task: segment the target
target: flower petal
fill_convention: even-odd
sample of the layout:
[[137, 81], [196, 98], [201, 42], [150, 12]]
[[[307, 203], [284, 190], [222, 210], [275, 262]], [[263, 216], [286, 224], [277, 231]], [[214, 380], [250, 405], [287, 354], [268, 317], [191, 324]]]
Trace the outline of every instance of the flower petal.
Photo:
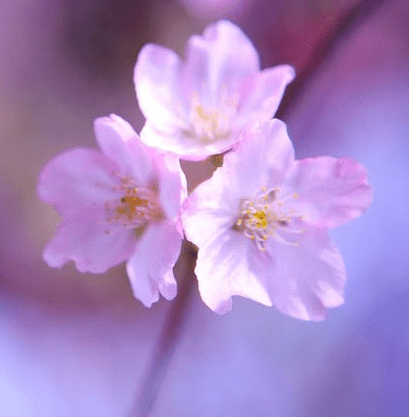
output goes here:
[[286, 175], [289, 168], [294, 160], [294, 150], [287, 133], [286, 125], [277, 118], [260, 125], [258, 123], [250, 125], [242, 135], [242, 141], [238, 146], [236, 152], [232, 152], [226, 155], [224, 159], [224, 166], [220, 169], [225, 169], [231, 171], [231, 183], [230, 187], [235, 187], [239, 196], [244, 197], [252, 197], [255, 192], [263, 186], [266, 187], [281, 185]]
[[150, 307], [154, 302], [158, 301], [160, 292], [167, 300], [175, 298], [177, 285], [172, 270], [179, 256], [181, 247], [182, 236], [176, 224], [170, 221], [166, 221], [158, 223], [151, 223], [147, 228], [141, 239], [138, 243], [134, 253], [127, 263], [127, 271], [135, 297], [141, 301], [145, 306]]
[[185, 53], [186, 59], [186, 65], [183, 71], [183, 82], [185, 86], [185, 91], [197, 93], [203, 106], [217, 106], [223, 89], [227, 88], [227, 93], [237, 91], [239, 85], [243, 79], [255, 74], [259, 69], [259, 56], [253, 45], [246, 35], [236, 25], [224, 20], [208, 26], [204, 31], [202, 36], [194, 35], [189, 39]]
[[189, 132], [185, 131], [176, 131], [168, 133], [164, 133], [149, 122], [146, 122], [140, 134], [141, 139], [146, 145], [177, 154], [183, 159], [195, 161], [203, 160], [210, 155], [221, 153], [231, 148], [235, 141], [233, 136], [230, 141], [218, 141], [205, 144], [198, 141], [193, 137], [189, 139]]
[[146, 119], [152, 123], [163, 132], [172, 133], [175, 129], [185, 127], [187, 117], [181, 117], [188, 110], [183, 110], [186, 105], [180, 92], [181, 77], [180, 73], [181, 62], [179, 57], [171, 50], [157, 45], [149, 44], [143, 47], [139, 53], [134, 72], [134, 80], [139, 106]]
[[269, 284], [266, 277], [269, 262], [268, 255], [260, 253], [253, 242], [234, 230], [230, 230], [220, 233], [204, 246], [200, 247], [195, 271], [199, 285], [199, 289], [202, 299], [211, 309], [220, 314], [227, 313], [232, 307], [232, 296], [239, 295], [253, 300], [268, 306], [272, 305], [269, 293]]
[[76, 214], [84, 208], [96, 205], [102, 205], [106, 200], [117, 198], [117, 193], [113, 189], [115, 183], [111, 173], [119, 169], [117, 164], [100, 152], [92, 149], [77, 148], [72, 150], [62, 153], [50, 161], [43, 169], [39, 177], [38, 192], [39, 197], [44, 201], [54, 206], [62, 216], [71, 216]]
[[217, 201], [213, 200], [206, 200], [199, 196], [195, 191], [185, 202], [182, 213], [182, 221], [185, 231], [186, 237], [200, 248], [205, 245], [215, 237], [221, 233], [230, 229], [234, 226], [234, 218], [231, 212], [227, 211], [223, 211], [223, 207], [217, 207]]
[[325, 230], [310, 227], [301, 235], [297, 235], [294, 240], [298, 241], [298, 247], [287, 245], [271, 238], [268, 245], [268, 252], [274, 256], [274, 267], [269, 271], [271, 295], [273, 302], [278, 310], [297, 319], [310, 320], [322, 320], [326, 318], [326, 309], [339, 306], [344, 303], [343, 290], [346, 279], [345, 267], [340, 252]]
[[244, 127], [250, 120], [257, 120], [264, 122], [272, 118], [277, 111], [286, 87], [295, 77], [295, 73], [294, 68], [288, 65], [281, 65], [263, 70], [254, 76], [249, 78], [241, 85], [240, 92], [240, 104], [237, 115], [235, 119], [235, 124], [236, 128]]
[[115, 114], [111, 114], [110, 117], [105, 117], [97, 118], [94, 122], [95, 135], [101, 149], [107, 156], [117, 163], [120, 173], [125, 176], [132, 178], [141, 186], [147, 186], [153, 175], [152, 164], [152, 156], [153, 152], [140, 141], [138, 136], [130, 124]]
[[186, 237], [200, 248], [213, 240], [215, 236], [230, 229], [234, 226], [239, 208], [242, 195], [238, 193], [236, 188], [232, 187], [232, 170], [224, 165], [214, 172], [212, 177], [198, 185], [185, 201], [182, 207], [181, 217], [185, 232]]
[[367, 173], [364, 167], [350, 158], [344, 158], [338, 159], [326, 156], [324, 157], [310, 158], [296, 161], [290, 181], [291, 185], [297, 193], [299, 197], [296, 202], [296, 210], [304, 216], [306, 222], [324, 228], [336, 227], [358, 217], [367, 210], [372, 201], [372, 191], [367, 179]]
[[43, 253], [43, 257], [46, 263], [51, 267], [60, 268], [70, 260], [74, 261], [78, 270], [82, 272], [102, 273], [106, 271], [111, 267], [120, 263], [127, 259], [133, 253], [136, 241], [134, 230], [125, 229], [120, 225], [113, 223], [107, 223], [105, 217], [105, 211], [101, 208], [93, 208], [80, 211], [76, 215], [62, 221], [55, 235], [52, 239], [46, 246]]
[[186, 178], [181, 168], [179, 160], [175, 155], [171, 154], [156, 155], [155, 160], [158, 172], [159, 194], [160, 205], [164, 211], [167, 218], [175, 220], [179, 217], [181, 206], [181, 204], [187, 195], [187, 187]]

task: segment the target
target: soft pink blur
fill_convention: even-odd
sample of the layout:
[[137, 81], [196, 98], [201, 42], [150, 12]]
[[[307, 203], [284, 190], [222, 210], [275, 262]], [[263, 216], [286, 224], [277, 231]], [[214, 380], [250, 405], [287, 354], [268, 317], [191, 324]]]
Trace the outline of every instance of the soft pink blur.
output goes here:
[[[104, 275], [78, 274], [72, 264], [59, 271], [49, 269], [41, 259], [42, 248], [51, 237], [59, 218], [53, 209], [39, 201], [36, 195], [37, 176], [44, 164], [56, 154], [74, 146], [94, 146], [92, 127], [94, 118], [115, 112], [131, 122], [138, 132], [144, 123], [136, 104], [131, 74], [138, 52], [145, 42], [157, 42], [182, 54], [186, 40], [192, 33], [200, 33], [210, 18], [206, 9], [198, 18], [175, 1], [101, 1], [69, 2], [45, 0], [1, 1], [0, 8], [0, 414], [11, 416], [124, 416], [129, 411], [146, 375], [152, 354], [171, 304], [163, 300], [148, 310], [134, 299], [123, 267], [116, 267]], [[339, 44], [331, 56], [309, 82], [286, 120], [299, 158], [319, 155], [350, 156], [365, 165], [374, 188], [374, 204], [364, 217], [331, 233], [341, 250], [347, 267], [346, 303], [320, 324], [300, 322], [245, 299], [235, 300], [233, 312], [220, 318], [201, 303], [196, 291], [186, 326], [160, 391], [152, 416], [255, 416], [301, 417], [405, 415], [407, 411], [409, 300], [407, 252], [409, 176], [407, 140], [409, 133], [407, 110], [409, 57], [409, 4], [404, 0], [390, 0]], [[234, 19], [250, 37], [261, 55], [262, 68], [284, 63], [294, 65], [299, 75], [320, 42], [329, 36], [329, 29], [355, 1], [291, 0], [287, 2], [260, 0], [250, 4], [245, 14], [234, 15], [233, 4], [219, 16]], [[201, 178], [210, 177], [212, 164], [208, 161], [201, 163]], [[188, 163], [189, 173], [195, 173], [195, 164]]]

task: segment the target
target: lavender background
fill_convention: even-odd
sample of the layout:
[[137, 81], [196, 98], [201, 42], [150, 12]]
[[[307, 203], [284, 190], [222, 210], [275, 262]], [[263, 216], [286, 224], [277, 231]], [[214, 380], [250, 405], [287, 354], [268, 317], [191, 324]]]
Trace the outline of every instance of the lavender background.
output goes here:
[[[139, 130], [144, 124], [133, 93], [132, 70], [139, 50], [145, 42], [161, 43], [182, 54], [186, 38], [222, 16], [240, 25], [259, 50], [263, 68], [281, 63], [292, 63], [300, 74], [310, 71], [306, 82], [284, 114], [298, 157], [325, 155], [354, 157], [367, 167], [374, 190], [374, 204], [365, 216], [331, 233], [344, 255], [348, 276], [345, 305], [330, 312], [328, 320], [320, 323], [299, 322], [248, 300], [236, 299], [233, 313], [218, 317], [200, 302], [196, 287], [179, 340], [151, 414], [156, 417], [259, 416], [293, 417], [364, 416], [406, 416], [409, 405], [409, 283], [408, 279], [409, 191], [409, 1], [393, 0], [385, 1], [364, 20], [370, 1], [295, 0], [281, 1], [222, 0], [138, 1], [92, 0], [0, 0], [0, 415], [17, 417], [128, 416], [151, 365], [151, 357], [173, 303], [162, 300], [149, 310], [134, 300], [122, 265], [104, 275], [78, 274], [72, 264], [59, 271], [50, 269], [41, 261], [41, 249], [51, 236], [59, 219], [55, 211], [38, 200], [36, 192], [37, 175], [47, 160], [72, 146], [95, 146], [92, 129], [93, 118], [114, 112], [126, 118]], [[313, 72], [313, 58], [351, 7], [362, 5], [346, 34], [335, 43], [321, 65]], [[188, 165], [189, 175], [208, 176], [209, 163], [194, 167]]]

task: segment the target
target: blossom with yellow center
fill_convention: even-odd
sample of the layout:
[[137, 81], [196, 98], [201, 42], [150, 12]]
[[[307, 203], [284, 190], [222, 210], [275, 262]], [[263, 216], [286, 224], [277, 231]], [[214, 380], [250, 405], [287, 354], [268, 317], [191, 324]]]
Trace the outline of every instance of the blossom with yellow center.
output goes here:
[[139, 106], [146, 119], [146, 123], [141, 132], [141, 139], [148, 145], [172, 152], [184, 159], [195, 160], [202, 160], [211, 155], [223, 153], [231, 149], [241, 140], [240, 135], [244, 127], [253, 120], [264, 122], [272, 118], [278, 107], [287, 84], [293, 80], [295, 73], [292, 67], [285, 65], [260, 70], [259, 53], [245, 34], [231, 22], [222, 20], [205, 28], [203, 35], [194, 35], [188, 40], [183, 61], [171, 50], [158, 45], [151, 44], [145, 45], [139, 53], [134, 73], [134, 80]]
[[251, 126], [245, 131], [243, 140], [236, 150], [225, 155], [223, 166], [217, 169], [211, 178], [198, 186], [189, 197], [184, 206], [182, 220], [187, 238], [198, 246], [198, 256], [195, 270], [202, 299], [215, 312], [224, 313], [232, 308], [232, 296], [243, 296], [268, 306], [275, 305], [277, 309], [293, 317], [306, 320], [321, 320], [325, 318], [327, 309], [343, 304], [343, 290], [346, 279], [345, 267], [340, 253], [328, 234], [328, 229], [341, 225], [361, 215], [371, 203], [372, 195], [365, 169], [355, 161], [347, 158], [337, 159], [329, 157], [309, 158], [298, 161], [294, 160], [294, 151], [284, 123], [277, 119], [263, 124]]
[[64, 219], [55, 235], [44, 249], [43, 258], [52, 267], [61, 267], [70, 260], [74, 261], [78, 270], [82, 272], [103, 273], [113, 266], [126, 260], [126, 268], [134, 294], [145, 306], [150, 306], [159, 299], [160, 294], [171, 300], [176, 294], [176, 283], [173, 273], [173, 268], [179, 255], [183, 237], [179, 216], [181, 201], [186, 191], [183, 174], [178, 160], [174, 155], [159, 153], [145, 146], [129, 124], [116, 115], [95, 120], [95, 133], [101, 151], [80, 148], [65, 152], [50, 161], [42, 171], [38, 188], [40, 197], [58, 210]]

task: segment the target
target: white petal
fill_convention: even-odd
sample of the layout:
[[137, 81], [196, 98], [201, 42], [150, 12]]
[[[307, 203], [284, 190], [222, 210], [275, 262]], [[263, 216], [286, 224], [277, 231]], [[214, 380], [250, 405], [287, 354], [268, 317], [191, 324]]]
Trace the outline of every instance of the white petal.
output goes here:
[[277, 119], [274, 119], [261, 125], [256, 123], [249, 126], [243, 134], [242, 141], [238, 146], [236, 152], [232, 152], [226, 155], [224, 159], [224, 166], [220, 169], [231, 171], [231, 187], [236, 189], [238, 194], [245, 198], [251, 197], [262, 187], [275, 187], [281, 185], [289, 170], [294, 160], [294, 150], [287, 133], [286, 125]]
[[181, 62], [179, 57], [171, 50], [157, 45], [149, 44], [143, 47], [139, 54], [134, 73], [134, 80], [139, 106], [146, 119], [158, 129], [163, 132], [171, 133], [178, 129], [186, 126], [188, 114], [187, 104], [184, 100], [181, 90]]
[[342, 257], [337, 247], [332, 241], [325, 230], [313, 228], [309, 228], [301, 235], [285, 235], [288, 241], [298, 242], [298, 247], [290, 246], [270, 239], [268, 251], [275, 257], [274, 267], [269, 274], [271, 285], [271, 297], [277, 309], [284, 313], [296, 318], [306, 320], [322, 320], [326, 318], [326, 309], [340, 306], [344, 301], [344, 287], [346, 279], [346, 272]]
[[168, 220], [160, 223], [151, 223], [147, 228], [141, 239], [138, 243], [134, 253], [127, 263], [127, 271], [135, 297], [141, 301], [145, 306], [150, 307], [154, 302], [158, 301], [160, 292], [166, 299], [172, 299], [176, 294], [176, 282], [174, 278], [172, 269], [176, 262], [179, 256], [181, 247], [182, 237], [176, 225]]
[[76, 148], [58, 155], [46, 164], [40, 175], [38, 187], [38, 193], [41, 199], [49, 204], [53, 205], [63, 216], [72, 216], [87, 207], [91, 207], [96, 205], [101, 206], [108, 200], [118, 198], [118, 193], [114, 191], [115, 181], [112, 173], [119, 169], [117, 164], [101, 152], [93, 149]]
[[228, 230], [217, 235], [206, 245], [199, 248], [198, 257], [195, 271], [199, 284], [199, 291], [204, 302], [215, 312], [222, 314], [230, 310], [232, 306], [232, 296], [239, 295], [253, 300], [268, 306], [272, 305], [269, 293], [269, 284], [266, 278], [266, 274], [270, 260], [267, 255], [258, 251], [254, 242], [248, 239], [238, 232], [233, 230]]
[[94, 122], [95, 135], [101, 149], [106, 155], [117, 163], [120, 173], [135, 180], [139, 186], [147, 186], [154, 174], [152, 167], [152, 162], [153, 152], [145, 146], [140, 140], [137, 134], [128, 122], [115, 115], [108, 117], [97, 118]]
[[100, 208], [93, 208], [80, 211], [76, 215], [62, 221], [54, 236], [46, 246], [43, 253], [43, 257], [45, 261], [49, 266], [59, 268], [72, 259], [76, 264], [77, 269], [81, 272], [101, 273], [106, 272], [109, 268], [122, 262], [130, 257], [135, 247], [136, 241], [134, 232], [128, 229], [124, 229], [121, 225], [106, 222], [104, 210]]
[[198, 93], [201, 104], [207, 106], [217, 106], [222, 91], [232, 92], [237, 91], [239, 86], [243, 79], [259, 72], [259, 60], [258, 53], [249, 39], [239, 28], [230, 22], [222, 20], [208, 26], [204, 31], [203, 36], [195, 35], [189, 39], [186, 50], [186, 65], [184, 69], [183, 83], [186, 91]]
[[235, 126], [239, 127], [243, 127], [252, 120], [257, 120], [261, 122], [265, 122], [271, 119], [277, 111], [286, 87], [295, 77], [295, 71], [290, 65], [282, 65], [265, 69], [244, 81], [240, 87], [240, 104], [237, 115], [234, 121]]

